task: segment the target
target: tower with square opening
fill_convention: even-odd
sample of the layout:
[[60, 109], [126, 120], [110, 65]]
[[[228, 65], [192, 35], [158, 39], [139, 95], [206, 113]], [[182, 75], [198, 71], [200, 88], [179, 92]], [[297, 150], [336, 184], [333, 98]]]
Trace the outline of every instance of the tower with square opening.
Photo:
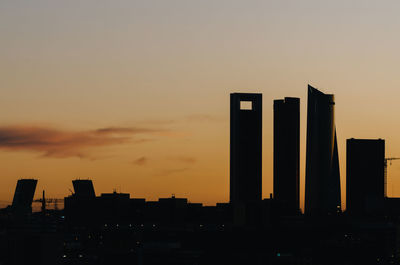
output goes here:
[[232, 93], [230, 96], [230, 203], [242, 202], [243, 203], [261, 201], [262, 189], [262, 94], [250, 93]]

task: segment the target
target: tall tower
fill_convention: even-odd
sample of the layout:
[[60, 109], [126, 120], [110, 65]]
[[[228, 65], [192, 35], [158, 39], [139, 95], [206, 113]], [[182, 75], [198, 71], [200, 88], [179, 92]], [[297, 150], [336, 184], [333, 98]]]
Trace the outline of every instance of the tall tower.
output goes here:
[[385, 163], [385, 141], [382, 139], [355, 139], [347, 139], [346, 172], [346, 212], [353, 214], [358, 214], [373, 213], [382, 207], [385, 195], [384, 165]]
[[261, 201], [262, 191], [262, 94], [244, 93], [232, 93], [230, 96], [230, 203], [240, 202], [245, 203], [250, 202]]
[[24, 215], [31, 214], [32, 212], [32, 205], [33, 199], [35, 192], [37, 183], [37, 179], [18, 179], [17, 184], [14, 195], [13, 199], [12, 206], [11, 206], [14, 213], [20, 215]]
[[299, 184], [300, 130], [300, 98], [295, 98], [285, 97], [285, 99], [279, 100], [274, 100], [274, 137], [273, 135], [274, 143], [274, 162], [273, 166], [274, 172], [273, 177], [274, 199], [281, 210], [282, 215], [283, 214], [293, 215], [299, 213]]
[[307, 123], [306, 171], [305, 200], [305, 214], [310, 215], [331, 215], [341, 211], [340, 177], [337, 144], [336, 131], [334, 115], [334, 95], [330, 94], [325, 94], [309, 85], [308, 90]]
[[94, 198], [96, 197], [94, 189], [92, 180], [86, 179], [88, 180], [83, 180], [77, 179], [72, 181], [75, 193], [75, 196], [81, 198]]

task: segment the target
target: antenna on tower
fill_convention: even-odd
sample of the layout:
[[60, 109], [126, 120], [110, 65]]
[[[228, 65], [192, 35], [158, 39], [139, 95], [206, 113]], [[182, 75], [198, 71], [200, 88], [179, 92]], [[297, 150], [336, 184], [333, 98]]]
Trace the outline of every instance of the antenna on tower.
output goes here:
[[45, 215], [46, 211], [46, 201], [45, 194], [45, 190], [43, 190], [42, 195], [42, 207], [41, 205], [42, 214]]

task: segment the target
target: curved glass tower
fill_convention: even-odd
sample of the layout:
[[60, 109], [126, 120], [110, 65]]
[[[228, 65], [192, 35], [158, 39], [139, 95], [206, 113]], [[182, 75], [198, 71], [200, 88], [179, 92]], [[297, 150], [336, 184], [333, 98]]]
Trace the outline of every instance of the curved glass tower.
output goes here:
[[330, 94], [325, 94], [309, 85], [308, 90], [307, 123], [306, 171], [305, 198], [305, 214], [310, 215], [330, 215], [335, 214], [341, 211], [340, 177], [338, 155], [335, 123], [334, 114], [334, 95]]

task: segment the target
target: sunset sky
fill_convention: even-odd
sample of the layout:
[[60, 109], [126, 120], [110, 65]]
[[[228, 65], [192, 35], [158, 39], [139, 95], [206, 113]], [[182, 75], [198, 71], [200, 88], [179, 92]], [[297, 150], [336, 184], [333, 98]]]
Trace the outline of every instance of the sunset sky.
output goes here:
[[[272, 193], [272, 136], [273, 100], [287, 96], [301, 97], [301, 200], [303, 206], [304, 190], [307, 83], [336, 96], [336, 121], [341, 172], [342, 204], [345, 200], [345, 142], [347, 138], [382, 138], [386, 140], [386, 157], [400, 157], [400, 1], [368, 1], [364, 0], [306, 1], [168, 0], [112, 0], [59, 1], [49, 0], [22, 1], [2, 0], [0, 6], [0, 205], [11, 201], [17, 178], [35, 178], [39, 179], [36, 197], [45, 189], [49, 197], [61, 198], [68, 195], [74, 178], [91, 178], [97, 194], [115, 190], [151, 200], [169, 196], [186, 197], [192, 202], [202, 202], [208, 205], [229, 201], [229, 92], [263, 92], [263, 198]], [[400, 162], [395, 162], [389, 168], [388, 195], [400, 197]]]

